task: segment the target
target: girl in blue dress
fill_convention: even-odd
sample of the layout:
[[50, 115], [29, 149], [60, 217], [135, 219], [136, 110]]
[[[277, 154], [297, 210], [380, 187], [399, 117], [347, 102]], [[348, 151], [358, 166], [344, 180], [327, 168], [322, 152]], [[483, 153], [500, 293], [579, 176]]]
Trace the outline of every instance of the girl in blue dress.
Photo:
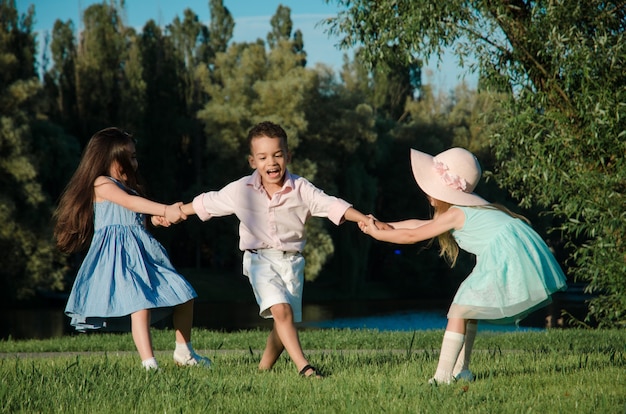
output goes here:
[[455, 380], [474, 380], [474, 375], [469, 369], [470, 356], [477, 329], [477, 320], [487, 320], [498, 323], [517, 322], [531, 312], [550, 303], [552, 293], [566, 288], [565, 276], [545, 242], [529, 225], [526, 219], [500, 206], [491, 204], [473, 192], [481, 176], [480, 164], [472, 153], [462, 148], [452, 148], [434, 157], [411, 149], [412, 171], [419, 187], [423, 190], [434, 210], [433, 220], [412, 219], [384, 225], [371, 220], [367, 223], [359, 223], [360, 230], [378, 240], [399, 244], [410, 244], [438, 237], [441, 253], [454, 267], [460, 248], [476, 256], [476, 265], [458, 289], [448, 313], [448, 322], [443, 340], [437, 369], [430, 383], [450, 383]]
[[78, 167], [61, 196], [55, 215], [55, 234], [58, 248], [66, 254], [88, 250], [76, 277], [65, 311], [77, 331], [99, 330], [108, 331], [127, 330], [130, 321], [130, 330], [145, 369], [157, 369], [158, 365], [154, 355], [150, 331], [150, 324], [172, 314], [175, 331], [176, 344], [173, 356], [176, 363], [185, 366], [194, 365], [209, 366], [212, 361], [196, 354], [191, 344], [193, 304], [196, 293], [189, 283], [174, 269], [163, 246], [146, 230], [144, 214], [150, 215], [154, 226], [167, 226], [187, 218], [180, 209], [181, 202], [166, 206], [142, 197], [142, 188], [138, 182], [135, 142], [131, 135], [117, 128], [107, 128], [93, 135], [86, 147]]

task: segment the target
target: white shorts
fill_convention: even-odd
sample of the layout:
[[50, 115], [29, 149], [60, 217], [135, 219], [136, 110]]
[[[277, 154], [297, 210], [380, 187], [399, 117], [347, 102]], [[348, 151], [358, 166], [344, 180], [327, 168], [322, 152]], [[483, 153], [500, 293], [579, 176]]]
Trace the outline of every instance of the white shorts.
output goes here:
[[292, 309], [294, 322], [302, 322], [302, 296], [304, 281], [304, 273], [305, 261], [303, 256], [298, 252], [286, 252], [270, 249], [261, 249], [253, 251], [245, 250], [243, 258], [243, 274], [248, 277], [260, 309], [259, 316], [266, 318], [272, 318], [270, 307], [276, 304], [285, 303], [289, 304]]

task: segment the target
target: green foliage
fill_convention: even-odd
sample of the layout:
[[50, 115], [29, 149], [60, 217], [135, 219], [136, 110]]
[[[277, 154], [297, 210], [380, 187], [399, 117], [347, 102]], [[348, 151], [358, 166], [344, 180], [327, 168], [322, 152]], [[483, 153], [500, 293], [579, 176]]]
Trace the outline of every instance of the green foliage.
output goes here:
[[211, 20], [209, 28], [211, 45], [214, 53], [223, 52], [227, 49], [228, 44], [232, 37], [235, 24], [231, 13], [223, 4], [223, 0], [209, 0]]
[[559, 219], [557, 230], [566, 235], [567, 247], [571, 252], [571, 273], [577, 280], [587, 282], [587, 292], [598, 294], [590, 303], [588, 320], [597, 320], [601, 326], [626, 326], [626, 296], [623, 287], [626, 282], [626, 202], [625, 123], [626, 107], [624, 34], [619, 22], [623, 22], [622, 11], [589, 7], [571, 10], [566, 21], [561, 8], [547, 7], [543, 16], [534, 22], [534, 36], [541, 36], [550, 46], [550, 71], [546, 77], [528, 84], [508, 104], [509, 113], [517, 115], [500, 119], [501, 131], [493, 140], [497, 157], [502, 161], [499, 169], [502, 180], [524, 206], [537, 205], [549, 207], [552, 215]]
[[293, 24], [290, 15], [291, 11], [289, 7], [279, 5], [275, 13], [272, 17], [270, 23], [272, 28], [267, 37], [267, 42], [270, 48], [274, 48], [282, 41], [287, 41], [291, 36]]
[[83, 13], [83, 20], [84, 28], [79, 42], [76, 66], [77, 95], [78, 113], [81, 120], [81, 143], [84, 145], [92, 134], [100, 129], [113, 125], [125, 128], [122, 122], [126, 118], [121, 104], [124, 88], [124, 63], [128, 58], [127, 40], [119, 11], [115, 6], [102, 3], [89, 6]]
[[180, 85], [177, 70], [176, 52], [170, 38], [164, 35], [154, 21], [150, 21], [144, 27], [142, 33], [137, 36], [137, 47], [139, 55], [135, 58], [137, 62], [141, 62], [140, 72], [133, 82], [137, 85], [137, 99], [141, 98], [141, 103], [132, 106], [143, 110], [128, 112], [134, 117], [127, 122], [136, 127], [131, 130], [137, 140], [138, 156], [142, 175], [147, 181], [148, 194], [155, 199], [164, 202], [172, 202], [181, 178], [178, 167], [183, 161], [182, 137], [186, 134], [181, 125], [185, 119], [183, 98], [184, 94]]
[[[13, 4], [3, 1], [0, 6], [0, 74], [0, 152], [0, 219], [3, 224], [0, 228], [0, 249], [3, 253], [0, 257], [0, 297], [4, 300], [31, 298], [37, 289], [62, 289], [62, 268], [63, 260], [55, 248], [51, 238], [51, 229], [48, 222], [52, 209], [50, 197], [42, 186], [50, 183], [40, 176], [48, 172], [52, 158], [45, 162], [40, 161], [46, 156], [50, 156], [49, 149], [36, 129], [35, 116], [38, 112], [41, 88], [34, 72], [35, 39], [31, 32], [32, 10], [26, 15], [19, 17]], [[63, 157], [60, 162], [68, 159]]]
[[44, 87], [50, 100], [49, 116], [52, 120], [64, 125], [69, 132], [80, 133], [78, 118], [76, 70], [77, 47], [74, 35], [74, 24], [70, 21], [65, 23], [57, 20], [54, 25], [50, 47], [50, 51], [52, 55], [53, 66], [46, 73], [44, 77]]
[[307, 235], [307, 243], [304, 249], [303, 254], [306, 259], [305, 270], [305, 275], [308, 280], [315, 280], [320, 273], [327, 260], [333, 255], [335, 248], [333, 240], [327, 232], [323, 223], [318, 219], [308, 221], [305, 228]]
[[213, 53], [210, 48], [208, 28], [199, 21], [199, 17], [190, 9], [185, 9], [184, 14], [184, 19], [181, 21], [177, 16], [168, 27], [178, 63], [177, 67], [178, 71], [178, 76], [183, 85], [185, 107], [189, 113], [198, 109], [200, 96], [200, 90], [197, 84], [195, 72], [198, 66], [202, 67], [207, 64]]
[[480, 16], [473, 14], [474, 3], [456, 0], [442, 2], [432, 1], [418, 2], [407, 0], [400, 1], [386, 0], [372, 2], [365, 0], [334, 0], [340, 7], [337, 17], [325, 20], [330, 33], [340, 37], [340, 45], [345, 48], [356, 46], [363, 47], [363, 60], [374, 66], [379, 62], [391, 61], [412, 62], [415, 56], [423, 57], [425, 61], [433, 55], [439, 54], [445, 46], [451, 45], [461, 36], [481, 35], [473, 32], [473, 24]]
[[359, 45], [363, 47], [363, 56], [372, 65], [392, 58], [410, 62], [417, 56], [425, 59], [441, 56], [444, 47], [452, 46], [460, 63], [473, 54], [477, 63], [469, 68], [481, 70], [481, 88], [506, 98], [499, 105], [502, 109], [484, 118], [493, 124], [486, 126], [495, 160], [495, 178], [525, 208], [544, 208], [553, 221], [551, 226], [567, 244], [559, 247], [570, 254], [569, 271], [575, 280], [588, 283], [588, 291], [598, 295], [590, 303], [589, 320], [608, 326], [623, 326], [626, 322], [626, 253], [624, 241], [626, 212], [624, 197], [626, 173], [624, 159], [626, 152], [624, 136], [625, 70], [624, 22], [626, 10], [621, 2], [582, 1], [574, 5], [544, 1], [519, 3], [470, 1], [422, 2], [384, 0], [375, 2], [337, 0], [344, 8], [337, 17], [329, 20], [330, 32], [341, 35], [344, 46]]

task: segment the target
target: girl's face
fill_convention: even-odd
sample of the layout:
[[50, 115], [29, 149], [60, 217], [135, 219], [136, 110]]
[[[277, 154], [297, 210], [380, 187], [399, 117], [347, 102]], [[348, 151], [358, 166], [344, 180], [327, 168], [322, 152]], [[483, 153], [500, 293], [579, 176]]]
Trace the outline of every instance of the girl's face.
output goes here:
[[[128, 177], [122, 170], [122, 168], [118, 162], [114, 162], [110, 169], [109, 174], [110, 176], [119, 180], [125, 183]], [[138, 164], [136, 152], [136, 147], [134, 143], [130, 143], [127, 149], [130, 154], [130, 163], [134, 171], [137, 171], [138, 167]]]
[[138, 167], [138, 163], [136, 151], [136, 147], [134, 143], [131, 143], [128, 148], [131, 155], [130, 160], [134, 171], [137, 171]]
[[251, 145], [251, 154], [249, 157], [249, 163], [252, 168], [257, 170], [260, 174], [263, 186], [269, 191], [268, 187], [281, 188], [284, 182], [284, 178], [286, 170], [286, 166], [289, 161], [289, 155], [286, 149], [281, 144], [281, 139], [264, 136], [252, 138]]

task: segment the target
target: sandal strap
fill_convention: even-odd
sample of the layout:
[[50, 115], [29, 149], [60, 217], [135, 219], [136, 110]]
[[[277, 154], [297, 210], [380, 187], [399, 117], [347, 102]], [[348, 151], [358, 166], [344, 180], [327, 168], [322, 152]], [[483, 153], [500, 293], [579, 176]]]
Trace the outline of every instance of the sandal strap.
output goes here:
[[308, 370], [313, 370], [317, 375], [317, 369], [309, 364], [308, 364], [302, 368], [299, 373], [299, 375], [304, 376]]

